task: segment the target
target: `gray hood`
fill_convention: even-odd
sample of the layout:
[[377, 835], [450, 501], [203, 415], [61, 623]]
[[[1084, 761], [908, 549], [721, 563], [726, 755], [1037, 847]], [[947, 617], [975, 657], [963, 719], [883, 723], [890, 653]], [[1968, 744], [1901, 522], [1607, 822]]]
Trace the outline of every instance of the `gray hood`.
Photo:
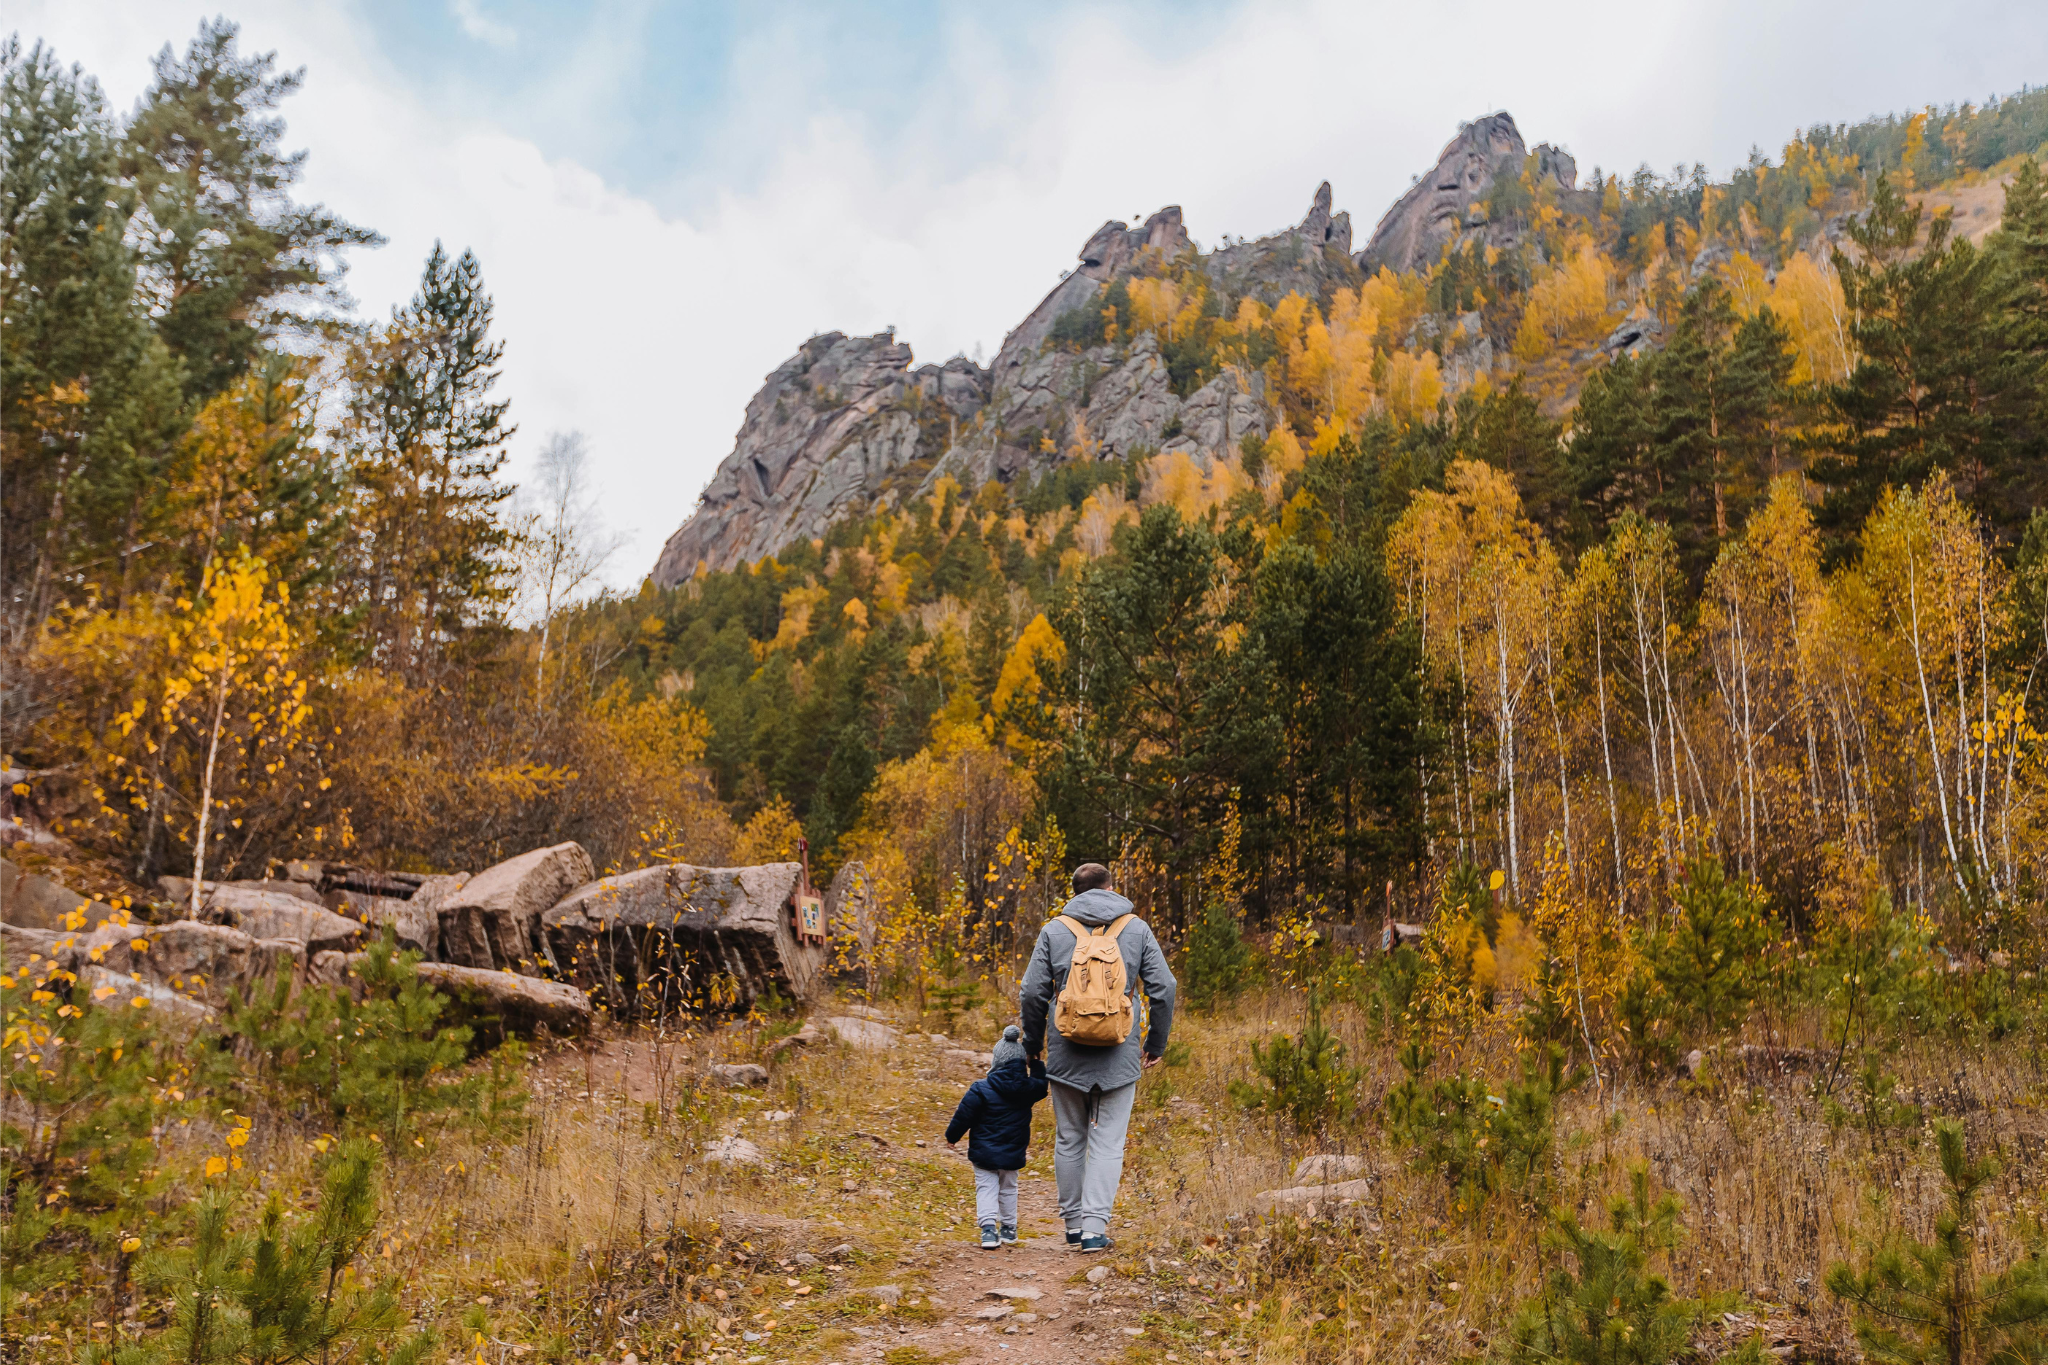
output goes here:
[[1059, 913], [1070, 916], [1090, 927], [1106, 926], [1121, 916], [1134, 911], [1133, 903], [1119, 894], [1105, 888], [1097, 888], [1076, 895], [1062, 907]]

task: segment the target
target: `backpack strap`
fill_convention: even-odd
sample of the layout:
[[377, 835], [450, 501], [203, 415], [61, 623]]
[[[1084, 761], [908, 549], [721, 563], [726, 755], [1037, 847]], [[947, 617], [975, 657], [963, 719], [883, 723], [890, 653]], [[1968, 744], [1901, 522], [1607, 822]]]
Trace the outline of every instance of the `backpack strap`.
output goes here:
[[1089, 931], [1079, 921], [1071, 916], [1062, 914], [1055, 917], [1056, 922], [1064, 923], [1076, 937], [1077, 939], [1087, 935]]
[[1114, 938], [1118, 937], [1129, 922], [1136, 918], [1135, 912], [1124, 914], [1100, 931], [1102, 935]]

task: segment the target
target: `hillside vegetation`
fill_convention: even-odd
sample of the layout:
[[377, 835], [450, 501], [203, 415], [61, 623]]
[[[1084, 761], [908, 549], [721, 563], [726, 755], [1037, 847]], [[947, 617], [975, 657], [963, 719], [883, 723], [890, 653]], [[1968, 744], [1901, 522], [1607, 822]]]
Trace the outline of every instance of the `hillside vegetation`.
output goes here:
[[[1669, 1361], [1680, 1355], [2021, 1363], [2048, 1352], [2041, 1212], [2047, 759], [2032, 703], [2048, 641], [2048, 95], [1811, 130], [1731, 175], [1505, 176], [1427, 271], [1367, 273], [1337, 252], [1307, 290], [1230, 292], [1196, 252], [1143, 254], [1044, 342], [1077, 356], [1156, 350], [1181, 396], [1227, 373], [1267, 396], [1279, 421], [1219, 453], [1104, 448], [1081, 422], [1035, 430], [1040, 462], [1010, 481], [936, 478], [745, 567], [604, 595], [576, 440], [553, 439], [534, 487], [513, 490], [484, 264], [436, 245], [409, 304], [369, 321], [345, 308], [344, 255], [376, 234], [297, 200], [279, 113], [298, 83], [212, 22], [119, 119], [87, 75], [16, 39], [4, 51], [4, 348], [0, 348], [9, 857], [145, 920], [175, 917], [158, 875], [250, 879], [293, 857], [445, 873], [573, 838], [604, 872], [671, 863], [863, 862], [879, 896], [875, 947], [843, 980], [908, 1031], [898, 1051], [787, 1044], [802, 1011], [779, 997], [531, 1046], [454, 1016], [384, 949], [346, 986], [279, 983], [197, 1027], [14, 951], [5, 965], [3, 1341], [20, 1358], [147, 1361], [934, 1359], [1000, 1344], [950, 1321], [961, 1291], [931, 1246], [964, 1220], [958, 1165], [919, 1147], [957, 1087], [944, 1045], [987, 1046], [1027, 946], [1079, 860], [1102, 859], [1170, 945], [1192, 1013], [1169, 1065], [1147, 1079], [1113, 1285], [1014, 1344], [1127, 1314], [1082, 1344], [1135, 1359]], [[1260, 1202], [1311, 1151], [1356, 1156], [1373, 1196], [1346, 1206]], [[771, 1064], [766, 1098], [712, 1086], [712, 1061]], [[1384, 921], [1421, 927], [1414, 945], [1378, 954]], [[739, 1133], [759, 1144], [759, 1163], [713, 1159]]]

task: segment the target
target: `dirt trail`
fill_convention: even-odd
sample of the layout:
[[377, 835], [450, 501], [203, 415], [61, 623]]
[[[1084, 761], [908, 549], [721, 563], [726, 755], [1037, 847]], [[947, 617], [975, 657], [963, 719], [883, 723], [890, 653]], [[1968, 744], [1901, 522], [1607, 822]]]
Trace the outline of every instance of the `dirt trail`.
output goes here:
[[[929, 1301], [940, 1317], [933, 1323], [871, 1326], [835, 1358], [850, 1362], [879, 1361], [887, 1352], [909, 1346], [922, 1350], [932, 1361], [1003, 1362], [1007, 1365], [1036, 1365], [1037, 1361], [1067, 1365], [1120, 1359], [1140, 1324], [1136, 1291], [1110, 1271], [1111, 1256], [1084, 1255], [1066, 1248], [1052, 1181], [1026, 1174], [1019, 1184], [1020, 1242], [996, 1252], [982, 1251], [970, 1236], [934, 1243], [916, 1258]], [[996, 1289], [1037, 1291], [1038, 1298], [991, 1296]], [[1100, 1284], [1089, 1283], [1084, 1275], [1099, 1266], [1104, 1272]], [[1008, 1315], [984, 1320], [977, 1314], [1010, 1308]]]

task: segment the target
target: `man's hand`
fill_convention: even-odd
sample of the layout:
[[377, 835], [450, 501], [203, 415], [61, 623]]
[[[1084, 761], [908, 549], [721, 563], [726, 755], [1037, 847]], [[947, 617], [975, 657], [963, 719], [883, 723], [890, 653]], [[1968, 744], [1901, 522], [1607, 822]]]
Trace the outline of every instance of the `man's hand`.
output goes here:
[[1142, 1053], [1141, 1058], [1141, 1068], [1148, 1070], [1159, 1064], [1162, 1058], [1159, 1054]]
[[948, 1149], [957, 1151], [958, 1149], [956, 1141], [952, 1141], [948, 1140], [945, 1144]]

